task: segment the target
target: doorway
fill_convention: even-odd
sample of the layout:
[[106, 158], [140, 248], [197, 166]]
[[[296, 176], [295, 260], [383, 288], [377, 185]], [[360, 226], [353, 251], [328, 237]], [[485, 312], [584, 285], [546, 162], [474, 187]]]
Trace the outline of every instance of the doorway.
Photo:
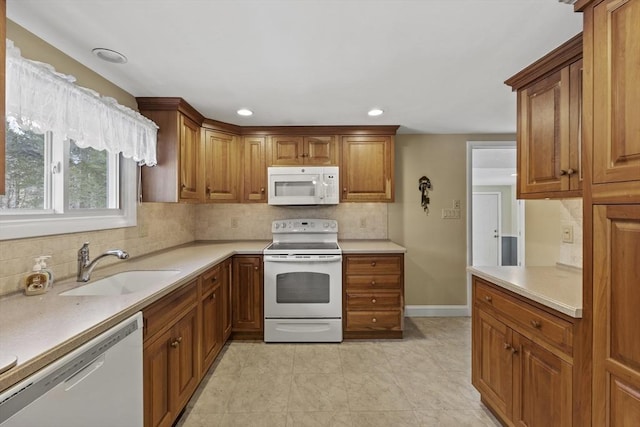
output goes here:
[[474, 191], [472, 197], [473, 214], [472, 219], [472, 260], [474, 266], [497, 266], [502, 265], [501, 245], [502, 223], [501, 219], [502, 203], [501, 197], [502, 193], [498, 192], [478, 192]]

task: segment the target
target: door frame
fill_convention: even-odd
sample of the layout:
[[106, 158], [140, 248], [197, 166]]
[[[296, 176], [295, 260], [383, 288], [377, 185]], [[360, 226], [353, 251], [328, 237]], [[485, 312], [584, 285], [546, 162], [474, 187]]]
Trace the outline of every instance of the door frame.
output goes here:
[[[498, 236], [497, 251], [497, 261], [499, 267], [501, 265], [502, 257], [502, 240], [501, 242], [502, 234], [502, 193], [495, 191], [482, 191], [476, 192], [472, 191], [472, 200], [474, 195], [497, 195], [498, 208], [497, 211], [497, 219], [498, 227], [497, 232]], [[471, 243], [471, 261], [473, 261], [473, 241], [472, 236], [469, 240]], [[473, 232], [473, 227], [471, 227], [471, 232]], [[473, 209], [471, 209], [471, 213], [473, 213]], [[471, 220], [473, 224], [473, 216]]]

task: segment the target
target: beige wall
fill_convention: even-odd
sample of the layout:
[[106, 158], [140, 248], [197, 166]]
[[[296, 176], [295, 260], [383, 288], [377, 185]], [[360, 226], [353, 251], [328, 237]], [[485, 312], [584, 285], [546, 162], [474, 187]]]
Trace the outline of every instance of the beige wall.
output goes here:
[[76, 78], [76, 84], [95, 90], [102, 95], [115, 98], [119, 103], [137, 111], [137, 104], [135, 98], [130, 94], [112, 83], [33, 34], [11, 21], [7, 19], [7, 38], [13, 41], [16, 47], [20, 48], [22, 57], [50, 64], [59, 72], [72, 75]]
[[[389, 238], [407, 248], [405, 260], [405, 297], [407, 305], [465, 305], [467, 300], [466, 267], [466, 199], [467, 183], [466, 160], [466, 142], [470, 140], [477, 141], [514, 141], [514, 134], [502, 135], [397, 135], [396, 140], [396, 173], [395, 177], [396, 191], [396, 201], [389, 206]], [[418, 189], [418, 179], [423, 175], [428, 176], [432, 183], [430, 213], [426, 214], [420, 206], [420, 193]], [[461, 219], [441, 219], [441, 209], [452, 208], [453, 199], [461, 200]]]

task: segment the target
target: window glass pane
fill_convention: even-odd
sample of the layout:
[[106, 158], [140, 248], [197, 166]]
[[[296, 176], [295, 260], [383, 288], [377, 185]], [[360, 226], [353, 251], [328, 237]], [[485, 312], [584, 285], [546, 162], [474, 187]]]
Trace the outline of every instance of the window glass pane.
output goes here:
[[108, 177], [109, 173], [108, 154], [106, 150], [98, 151], [92, 148], [80, 148], [71, 140], [70, 145], [68, 172], [68, 205], [70, 209], [101, 209], [108, 208], [108, 196], [109, 182]]
[[6, 172], [5, 176], [6, 188], [6, 194], [0, 197], [0, 210], [25, 209], [44, 209], [45, 199], [45, 136], [20, 129], [13, 121], [7, 121], [6, 134]]

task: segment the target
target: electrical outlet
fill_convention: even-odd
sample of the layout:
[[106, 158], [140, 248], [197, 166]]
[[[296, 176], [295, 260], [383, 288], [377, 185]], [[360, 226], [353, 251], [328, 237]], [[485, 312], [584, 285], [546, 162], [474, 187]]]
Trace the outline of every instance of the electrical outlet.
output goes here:
[[366, 228], [367, 226], [366, 222], [366, 218], [360, 218], [360, 228]]
[[453, 202], [453, 208], [459, 210], [461, 207], [461, 201], [458, 199], [454, 199]]
[[237, 217], [232, 217], [231, 220], [231, 228], [233, 229], [237, 229], [239, 225], [238, 223], [239, 221]]
[[442, 209], [441, 219], [460, 219], [460, 210], [458, 209], [445, 209]]
[[567, 243], [572, 243], [574, 242], [573, 233], [573, 227], [570, 225], [564, 225], [566, 226], [562, 226], [562, 242]]

